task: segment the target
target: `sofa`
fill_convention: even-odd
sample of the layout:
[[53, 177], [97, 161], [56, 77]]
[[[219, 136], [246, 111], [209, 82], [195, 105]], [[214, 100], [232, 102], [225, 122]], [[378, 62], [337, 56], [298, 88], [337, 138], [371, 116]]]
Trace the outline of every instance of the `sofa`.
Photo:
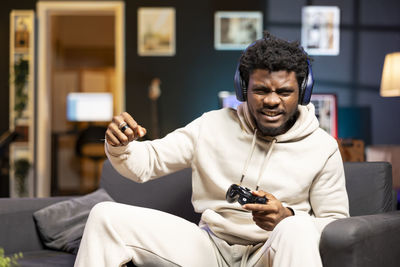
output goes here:
[[[324, 266], [358, 267], [395, 266], [400, 266], [400, 211], [396, 211], [396, 203], [392, 188], [391, 164], [384, 162], [369, 162], [349, 163], [345, 162], [346, 184], [349, 197], [351, 217], [335, 221], [327, 226], [321, 236], [320, 251]], [[44, 245], [33, 217], [34, 212], [55, 203], [60, 203], [77, 197], [52, 197], [44, 198], [0, 199], [0, 247], [4, 248], [7, 255], [22, 251], [24, 256], [19, 262], [21, 267], [28, 266], [55, 266], [62, 267], [73, 266], [75, 255], [68, 253], [50, 249]], [[200, 215], [195, 213], [191, 204], [191, 169], [186, 169], [169, 175], [164, 179], [160, 179], [141, 184], [135, 183], [119, 175], [113, 168], [108, 160], [104, 161], [100, 182], [100, 186], [117, 202], [157, 209], [177, 215], [195, 223], [199, 221]]]

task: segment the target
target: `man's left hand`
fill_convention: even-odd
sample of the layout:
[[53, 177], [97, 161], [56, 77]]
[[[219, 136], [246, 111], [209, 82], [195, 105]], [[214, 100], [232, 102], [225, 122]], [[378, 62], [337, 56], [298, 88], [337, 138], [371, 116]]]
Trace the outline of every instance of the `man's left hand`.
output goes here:
[[262, 197], [266, 197], [268, 200], [266, 204], [246, 204], [242, 206], [247, 210], [252, 211], [253, 219], [257, 226], [267, 231], [272, 231], [276, 226], [279, 222], [285, 218], [293, 215], [291, 211], [283, 206], [282, 203], [271, 194], [261, 190], [259, 191], [253, 191], [252, 193], [257, 196]]

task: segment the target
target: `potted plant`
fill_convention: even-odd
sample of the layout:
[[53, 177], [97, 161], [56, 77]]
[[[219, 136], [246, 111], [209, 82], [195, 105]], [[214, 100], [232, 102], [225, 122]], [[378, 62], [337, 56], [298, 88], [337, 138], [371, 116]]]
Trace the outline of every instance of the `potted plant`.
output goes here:
[[15, 176], [16, 188], [19, 196], [26, 196], [28, 191], [27, 192], [26, 184], [26, 180], [29, 170], [30, 166], [30, 162], [26, 159], [21, 159], [15, 160], [14, 166]]
[[16, 112], [16, 119], [21, 118], [24, 110], [26, 109], [28, 100], [28, 92], [26, 88], [29, 72], [29, 61], [22, 58], [20, 58], [14, 66], [14, 76], [15, 96], [15, 100], [14, 109]]
[[0, 247], [0, 267], [15, 267], [19, 266], [17, 260], [23, 257], [22, 253], [21, 252], [17, 254], [13, 254], [13, 255], [9, 257], [4, 255], [4, 249]]

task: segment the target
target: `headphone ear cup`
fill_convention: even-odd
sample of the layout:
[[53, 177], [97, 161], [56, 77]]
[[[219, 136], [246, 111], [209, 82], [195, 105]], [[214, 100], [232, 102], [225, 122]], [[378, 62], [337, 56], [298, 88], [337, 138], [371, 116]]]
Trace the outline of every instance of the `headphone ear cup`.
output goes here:
[[[234, 78], [234, 84], [236, 95], [237, 100], [242, 101], [242, 102], [246, 101], [247, 95], [247, 87], [246, 82], [242, 79], [239, 68], [240, 66], [240, 59], [239, 62], [236, 68], [236, 70]], [[259, 41], [260, 40], [256, 40], [248, 46], [247, 47], [244, 51], [243, 54], [245, 54], [247, 50]]]
[[312, 93], [314, 82], [314, 80], [311, 65], [309, 61], [310, 60], [307, 60], [307, 64], [308, 68], [307, 75], [303, 81], [300, 90], [301, 90], [300, 99], [299, 103], [302, 105], [306, 105], [310, 103]]
[[237, 100], [242, 101], [242, 102], [246, 100], [246, 87], [243, 80], [242, 81], [241, 75], [239, 70], [239, 66], [241, 64], [238, 64], [238, 66], [237, 66], [234, 78], [234, 86]]

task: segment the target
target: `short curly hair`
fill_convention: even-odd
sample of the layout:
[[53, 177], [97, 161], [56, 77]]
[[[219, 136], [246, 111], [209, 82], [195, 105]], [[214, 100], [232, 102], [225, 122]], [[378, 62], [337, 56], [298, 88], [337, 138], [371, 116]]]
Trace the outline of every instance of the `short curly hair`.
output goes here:
[[270, 71], [276, 71], [285, 70], [289, 72], [294, 71], [300, 88], [301, 88], [301, 84], [308, 72], [308, 65], [307, 61], [311, 61], [311, 59], [305, 52], [299, 44], [299, 42], [290, 42], [280, 39], [265, 31], [263, 38], [256, 41], [247, 48], [242, 54], [240, 58], [239, 67], [241, 78], [244, 81], [247, 89], [250, 76], [255, 69], [266, 69]]

